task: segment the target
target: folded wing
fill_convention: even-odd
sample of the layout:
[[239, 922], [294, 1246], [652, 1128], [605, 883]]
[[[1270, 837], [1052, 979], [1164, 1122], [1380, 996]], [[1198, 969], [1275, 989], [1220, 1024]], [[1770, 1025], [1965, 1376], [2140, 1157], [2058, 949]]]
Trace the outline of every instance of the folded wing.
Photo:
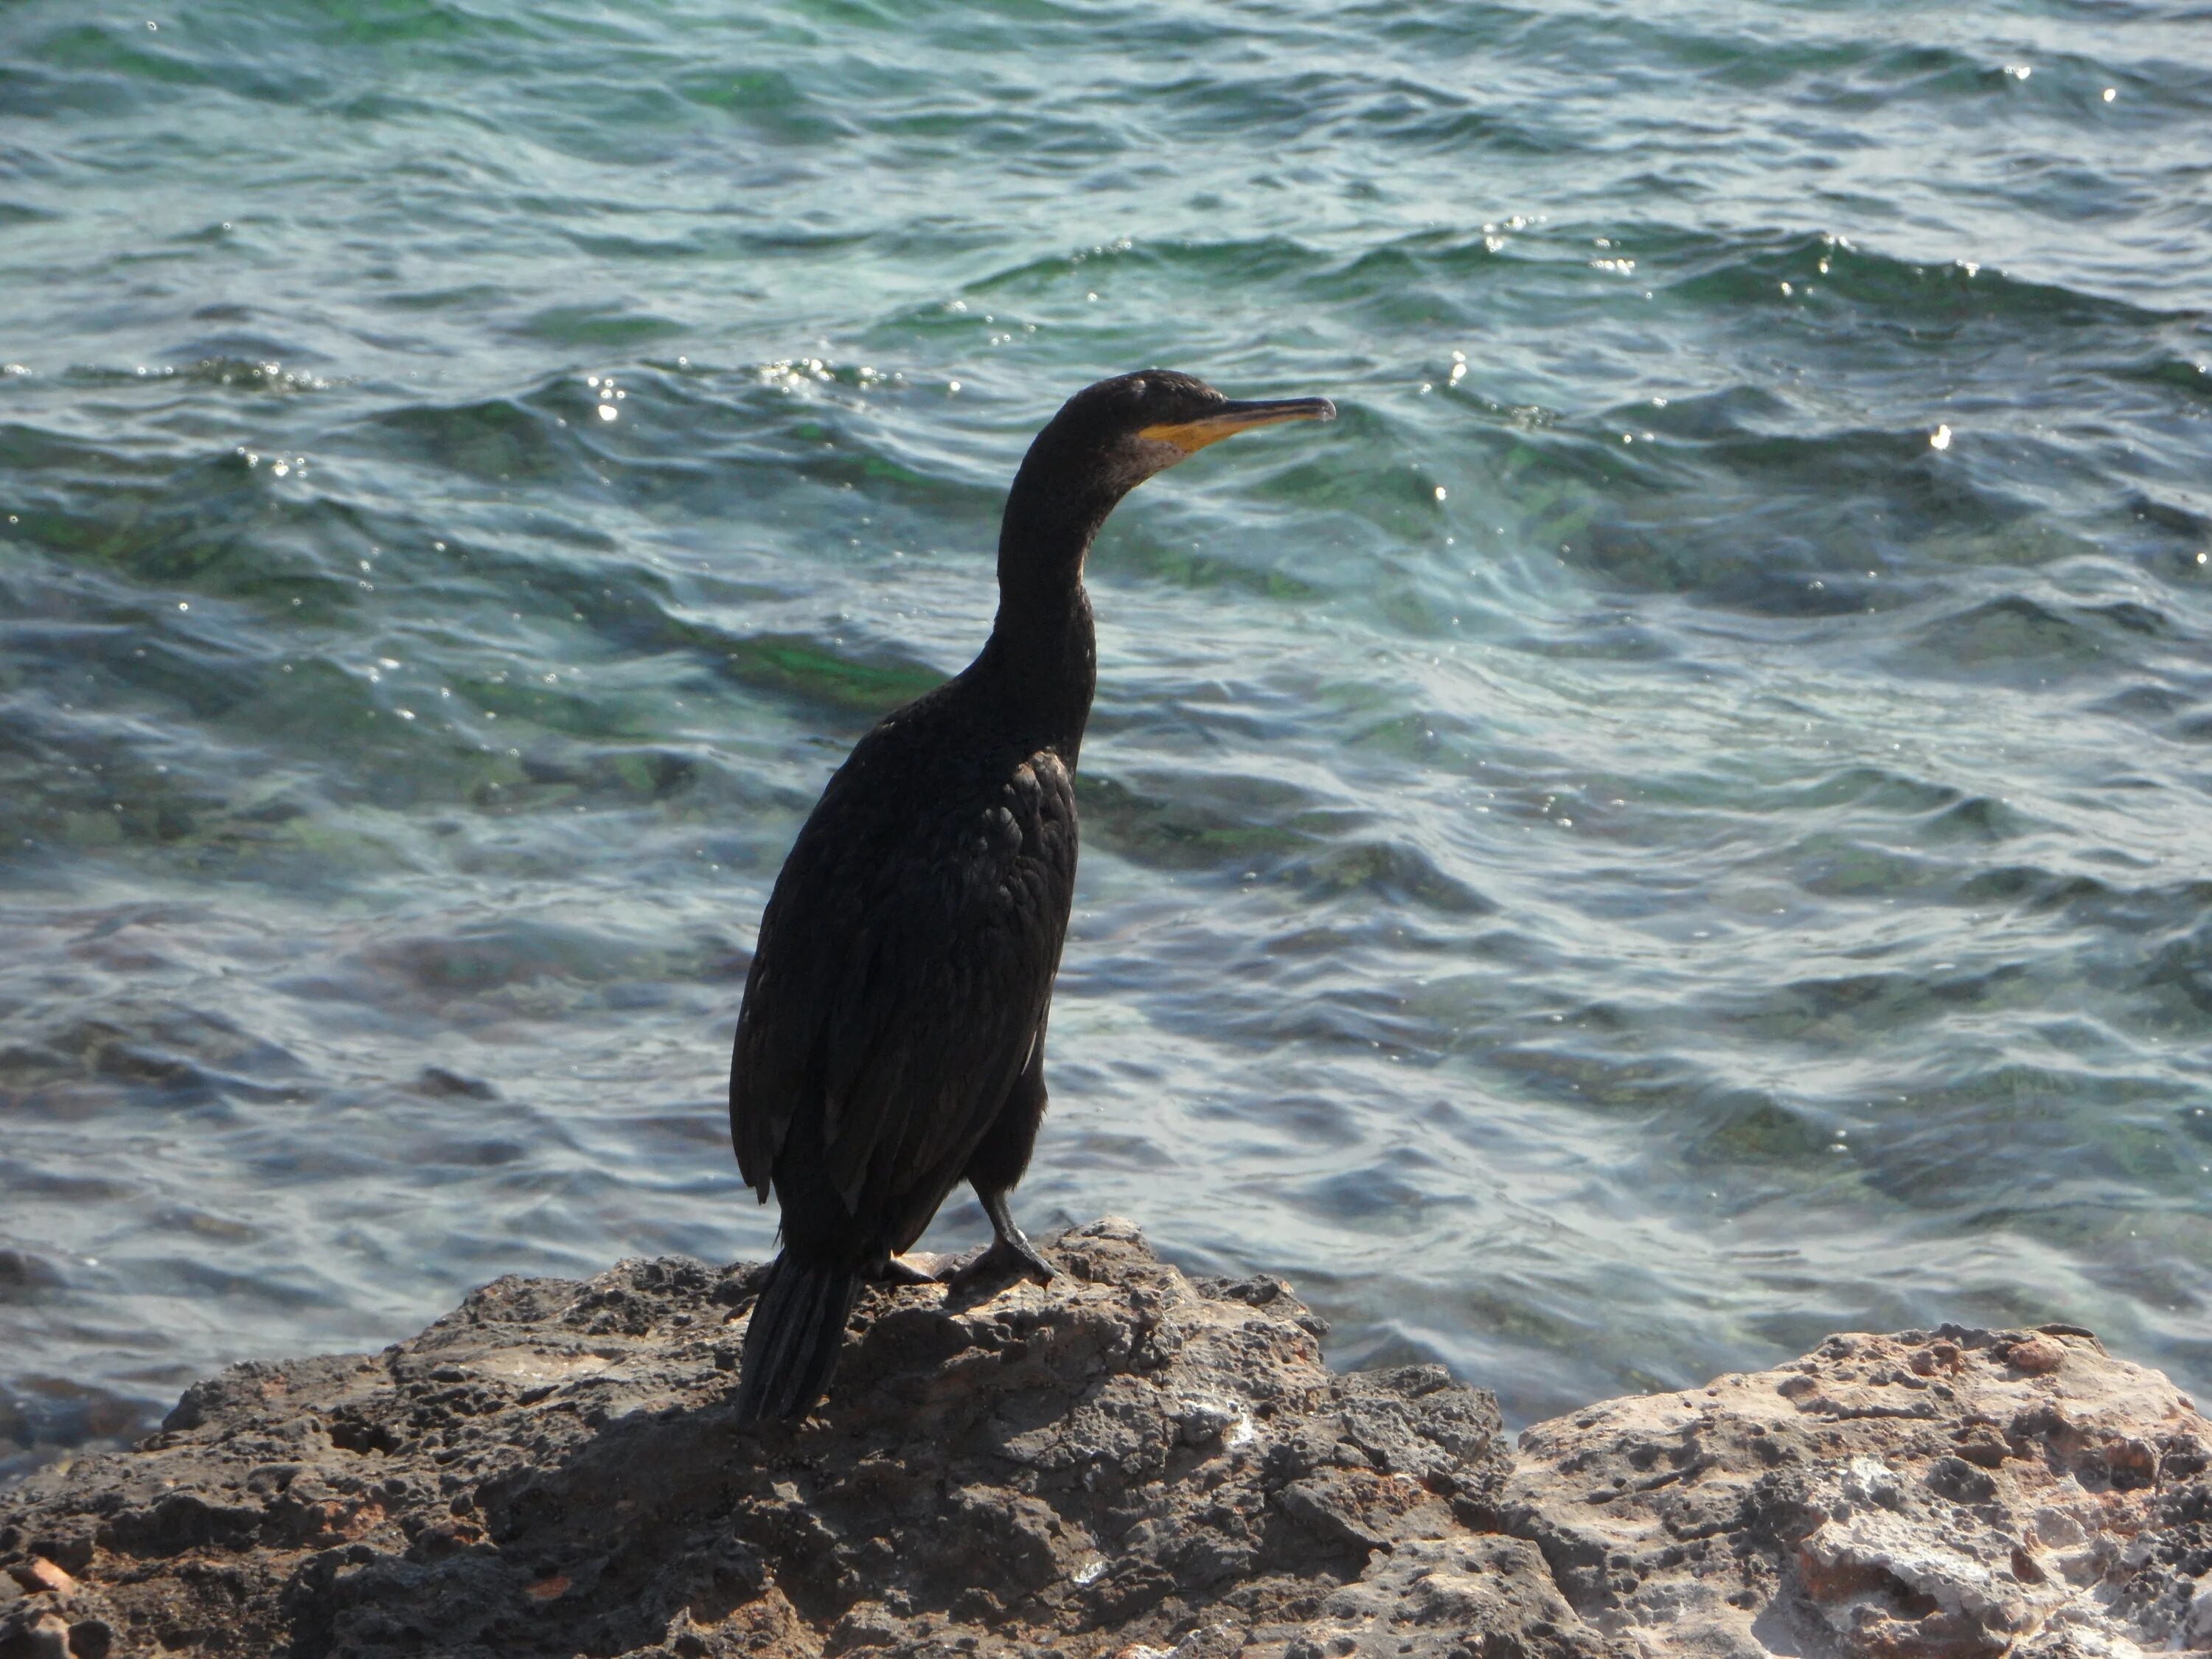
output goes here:
[[[1049, 750], [953, 790], [887, 789], [869, 775], [866, 743], [832, 783], [793, 850], [768, 907], [738, 1025], [731, 1086], [732, 1127], [742, 1174], [765, 1198], [782, 1158], [812, 1159], [805, 1182], [781, 1182], [787, 1232], [795, 1220], [853, 1221], [881, 1247], [902, 1250], [921, 1232], [1022, 1072], [1047, 1009], [1066, 929], [1077, 857], [1073, 776]], [[793, 1217], [795, 1192], [828, 1189], [845, 1216]], [[916, 817], [895, 811], [898, 798], [939, 802]], [[866, 811], [877, 795], [893, 810]]]

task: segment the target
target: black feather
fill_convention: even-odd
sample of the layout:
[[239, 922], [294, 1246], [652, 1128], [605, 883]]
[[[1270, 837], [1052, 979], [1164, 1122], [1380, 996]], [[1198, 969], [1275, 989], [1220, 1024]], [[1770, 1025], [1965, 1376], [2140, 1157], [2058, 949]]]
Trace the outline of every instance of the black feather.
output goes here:
[[845, 1328], [862, 1278], [857, 1271], [796, 1261], [787, 1250], [777, 1256], [750, 1316], [740, 1362], [740, 1380], [735, 1410], [741, 1427], [767, 1418], [794, 1419], [804, 1415], [826, 1390], [841, 1350]]
[[744, 1180], [781, 1204], [783, 1246], [746, 1342], [740, 1415], [797, 1414], [819, 1398], [857, 1283], [918, 1239], [951, 1188], [964, 1177], [975, 1186], [1004, 1246], [1042, 1267], [1006, 1212], [1003, 1197], [1025, 1167], [1046, 1103], [1042, 1039], [1072, 901], [1078, 854], [1074, 775], [1097, 678], [1094, 629], [1081, 569], [1093, 538], [1126, 491], [1198, 444], [1244, 424], [1331, 414], [1323, 399], [1235, 405], [1191, 376], [1149, 370], [1099, 383], [1073, 398], [1032, 444], [1009, 495], [999, 546], [1000, 612], [981, 654], [958, 676], [885, 718], [855, 746], [801, 830], [764, 910], [736, 1033], [729, 1091], [732, 1140]]

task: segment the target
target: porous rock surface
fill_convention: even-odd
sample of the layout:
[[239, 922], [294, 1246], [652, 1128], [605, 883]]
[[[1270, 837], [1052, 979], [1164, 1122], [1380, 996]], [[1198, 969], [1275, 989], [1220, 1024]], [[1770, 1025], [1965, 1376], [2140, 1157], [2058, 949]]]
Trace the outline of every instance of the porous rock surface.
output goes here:
[[0, 1659], [121, 1659], [136, 1655], [401, 1656], [957, 1659], [1650, 1659], [1669, 1655], [2079, 1659], [2211, 1645], [2212, 1430], [2161, 1376], [2113, 1359], [2081, 1331], [1837, 1336], [1803, 1360], [1692, 1392], [1614, 1401], [1529, 1430], [1510, 1455], [1491, 1399], [1430, 1366], [1334, 1375], [1321, 1364], [1317, 1323], [1279, 1280], [1192, 1280], [1157, 1260], [1129, 1225], [1109, 1219], [1053, 1240], [1054, 1285], [882, 1286], [862, 1297], [831, 1401], [802, 1425], [738, 1432], [730, 1421], [736, 1358], [760, 1272], [675, 1260], [626, 1263], [587, 1282], [501, 1279], [416, 1338], [380, 1354], [242, 1365], [189, 1391], [161, 1432], [132, 1450], [46, 1471], [0, 1496]]
[[2052, 1325], [2035, 1333], [1964, 1330], [1832, 1336], [1814, 1353], [1770, 1372], [1727, 1376], [1693, 1392], [1614, 1400], [1526, 1431], [1496, 1521], [1538, 1543], [1565, 1598], [1592, 1624], [1650, 1654], [1848, 1656], [1850, 1659], [2094, 1659], [2212, 1646], [2212, 1426], [2161, 1374], [2112, 1358], [2087, 1331]]
[[[1107, 1220], [1051, 1241], [1054, 1285], [877, 1287], [862, 1297], [830, 1404], [800, 1426], [736, 1431], [730, 1413], [738, 1350], [761, 1271], [672, 1260], [626, 1263], [587, 1282], [500, 1279], [414, 1339], [380, 1354], [240, 1365], [189, 1391], [161, 1431], [134, 1450], [39, 1474], [0, 1498], [0, 1560], [15, 1603], [0, 1606], [0, 1659], [165, 1653], [523, 1659], [528, 1656], [1053, 1655], [1084, 1659], [1140, 1647], [1217, 1659], [1246, 1650], [1319, 1659], [1307, 1631], [1318, 1626], [1391, 1653], [1447, 1655], [1482, 1620], [1521, 1633], [1508, 1653], [1595, 1654], [1530, 1546], [1477, 1536], [1458, 1518], [1499, 1493], [1507, 1461], [1493, 1401], [1428, 1366], [1340, 1376], [1322, 1364], [1316, 1321], [1278, 1280], [1193, 1281], [1157, 1260], [1129, 1224]], [[1407, 1588], [1407, 1549], [1429, 1551], [1430, 1577]]]

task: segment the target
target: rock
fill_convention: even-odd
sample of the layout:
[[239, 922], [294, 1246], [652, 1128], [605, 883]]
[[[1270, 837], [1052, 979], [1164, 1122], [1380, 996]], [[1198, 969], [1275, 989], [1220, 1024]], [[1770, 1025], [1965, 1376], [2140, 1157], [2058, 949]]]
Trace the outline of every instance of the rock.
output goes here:
[[[933, 1285], [873, 1288], [861, 1300], [830, 1404], [800, 1426], [739, 1433], [730, 1420], [736, 1360], [760, 1271], [670, 1261], [626, 1263], [588, 1282], [501, 1279], [417, 1337], [380, 1354], [240, 1365], [188, 1391], [160, 1432], [135, 1449], [37, 1475], [0, 1498], [0, 1564], [74, 1560], [80, 1582], [0, 1615], [0, 1659], [47, 1639], [40, 1617], [102, 1621], [119, 1653], [521, 1656], [1102, 1655], [1143, 1645], [1189, 1659], [1286, 1650], [1311, 1626], [1371, 1646], [1402, 1627], [1438, 1656], [1453, 1651], [1449, 1618], [1421, 1625], [1419, 1607], [1481, 1604], [1503, 1630], [1523, 1605], [1566, 1614], [1534, 1551], [1478, 1536], [1461, 1517], [1498, 1499], [1509, 1462], [1493, 1401], [1430, 1366], [1337, 1376], [1322, 1364], [1314, 1319], [1278, 1281], [1195, 1284], [1158, 1261], [1126, 1223], [1078, 1228], [1049, 1244], [1060, 1279], [970, 1292]], [[1413, 1547], [1437, 1549], [1426, 1600], [1405, 1601]]]
[[681, 1659], [1656, 1659], [1656, 1655], [2075, 1659], [2212, 1644], [2212, 1430], [2161, 1376], [2113, 1359], [2075, 1328], [1838, 1336], [1792, 1364], [1686, 1393], [1612, 1401], [1531, 1429], [1509, 1457], [1492, 1400], [1428, 1365], [1334, 1376], [1320, 1363], [1317, 1322], [1279, 1280], [1188, 1280], [1110, 1219], [1053, 1240], [1054, 1285], [876, 1287], [862, 1298], [831, 1401], [805, 1424], [740, 1433], [730, 1422], [737, 1354], [761, 1271], [672, 1260], [626, 1263], [587, 1282], [501, 1279], [386, 1353], [241, 1365], [187, 1392], [161, 1431], [133, 1450], [40, 1473], [0, 1498], [0, 1659], [139, 1654]]
[[70, 1626], [64, 1620], [49, 1612], [40, 1611], [27, 1616], [20, 1625], [11, 1620], [12, 1633], [0, 1636], [0, 1654], [9, 1659], [71, 1659], [69, 1645]]
[[1569, 1603], [1587, 1623], [1653, 1653], [1740, 1656], [1784, 1653], [1887, 1659], [2062, 1659], [2202, 1644], [2212, 1630], [2199, 1580], [2212, 1566], [2212, 1428], [2161, 1375], [2111, 1358], [2087, 1332], [1992, 1333], [1947, 1327], [1933, 1334], [1833, 1336], [1812, 1355], [1773, 1371], [1724, 1377], [1702, 1390], [1615, 1401], [1528, 1430], [1496, 1518], [1504, 1529], [1540, 1547]]
[[70, 1574], [45, 1558], [34, 1555], [27, 1561], [9, 1565], [9, 1573], [23, 1592], [49, 1591], [64, 1594], [76, 1589], [76, 1582]]

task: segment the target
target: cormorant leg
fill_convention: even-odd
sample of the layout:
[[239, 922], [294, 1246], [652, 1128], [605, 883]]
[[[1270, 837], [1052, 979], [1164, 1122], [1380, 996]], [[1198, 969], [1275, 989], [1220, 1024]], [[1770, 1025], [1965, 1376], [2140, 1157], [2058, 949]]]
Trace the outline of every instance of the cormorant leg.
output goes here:
[[957, 1284], [1002, 1273], [1017, 1273], [1049, 1283], [1055, 1272], [1034, 1249], [1010, 1214], [1006, 1196], [1024, 1172], [1048, 1101], [1043, 1070], [1045, 1027], [1042, 1022], [1033, 1038], [1028, 1060], [963, 1171], [994, 1225], [995, 1238], [983, 1255], [953, 1276]]
[[981, 1205], [993, 1224], [995, 1236], [993, 1244], [979, 1257], [951, 1275], [952, 1283], [963, 1284], [1008, 1273], [1036, 1278], [1040, 1283], [1049, 1283], [1056, 1275], [1055, 1271], [1041, 1255], [1011, 1216], [1004, 1191], [978, 1192]]

